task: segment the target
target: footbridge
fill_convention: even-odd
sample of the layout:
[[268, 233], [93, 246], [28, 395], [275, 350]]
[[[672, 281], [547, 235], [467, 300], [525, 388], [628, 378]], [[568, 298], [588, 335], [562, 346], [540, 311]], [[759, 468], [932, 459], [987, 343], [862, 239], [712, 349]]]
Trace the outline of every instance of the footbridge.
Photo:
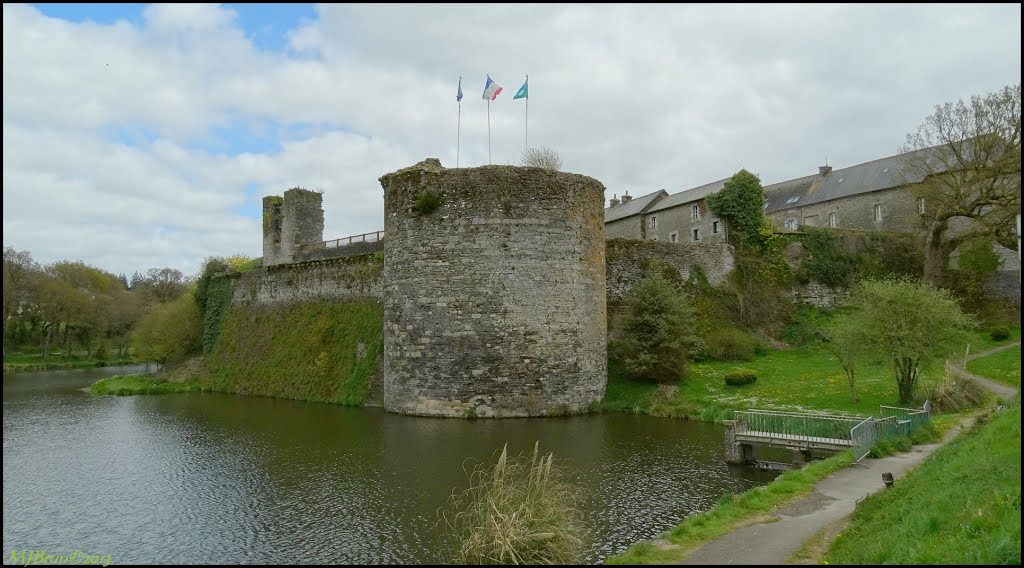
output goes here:
[[779, 447], [793, 450], [793, 462], [800, 465], [808, 460], [812, 451], [836, 452], [851, 449], [856, 460], [861, 460], [879, 440], [894, 437], [907, 436], [930, 419], [930, 404], [927, 400], [921, 409], [880, 406], [879, 417], [848, 416], [763, 410], [735, 411], [734, 420], [726, 421], [726, 462], [741, 464], [755, 464], [754, 450], [755, 446]]

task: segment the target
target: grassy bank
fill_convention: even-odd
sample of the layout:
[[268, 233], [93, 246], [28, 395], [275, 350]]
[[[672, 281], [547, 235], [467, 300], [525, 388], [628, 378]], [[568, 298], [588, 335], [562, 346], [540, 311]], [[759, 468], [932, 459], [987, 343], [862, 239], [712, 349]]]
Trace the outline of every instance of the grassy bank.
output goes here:
[[361, 405], [365, 399], [370, 381], [376, 372], [378, 359], [383, 347], [382, 337], [383, 313], [379, 303], [371, 300], [298, 303], [266, 307], [233, 307], [225, 316], [215, 344], [205, 361], [206, 371], [202, 379], [203, 387], [217, 391], [351, 405]]
[[1021, 407], [1017, 405], [1010, 409], [996, 414], [987, 422], [936, 451], [929, 459], [889, 490], [870, 496], [857, 506], [848, 528], [839, 536], [826, 556], [829, 564], [1019, 564], [1021, 560], [1021, 464]]
[[767, 486], [751, 489], [739, 495], [725, 495], [711, 510], [685, 518], [675, 529], [662, 536], [664, 543], [641, 542], [630, 546], [626, 551], [607, 560], [606, 564], [665, 564], [679, 562], [690, 552], [744, 524], [753, 518], [764, 515], [776, 507], [790, 502], [810, 492], [818, 481], [851, 464], [853, 460], [851, 452], [844, 452], [824, 460], [812, 463], [803, 469], [786, 472]]
[[[757, 408], [796, 411], [819, 411], [863, 415], [877, 414], [879, 405], [899, 406], [897, 388], [890, 367], [880, 361], [866, 362], [858, 369], [857, 388], [858, 402], [851, 402], [848, 384], [842, 370], [829, 353], [818, 347], [812, 346], [771, 352], [747, 362], [708, 361], [691, 364], [687, 378], [673, 389], [624, 379], [615, 369], [611, 369], [606, 397], [600, 407], [604, 411], [620, 411], [713, 421], [728, 418], [730, 409]], [[738, 368], [756, 370], [758, 378], [754, 384], [736, 387], [725, 385], [724, 378], [727, 373]], [[938, 374], [933, 370], [925, 374], [925, 380], [933, 380]]]
[[57, 354], [50, 354], [44, 362], [39, 353], [16, 353], [4, 355], [3, 372], [23, 372], [101, 367], [137, 364], [137, 360], [130, 356], [122, 359], [111, 357], [100, 359], [83, 354], [73, 354], [67, 357]]
[[89, 391], [96, 395], [112, 395], [119, 396], [153, 394], [165, 394], [187, 392], [197, 392], [202, 390], [198, 381], [180, 382], [170, 382], [156, 379], [149, 375], [132, 374], [134, 375], [119, 375], [100, 380], [90, 386]]
[[1017, 346], [968, 362], [967, 371], [1019, 388], [1021, 383], [1021, 347]]

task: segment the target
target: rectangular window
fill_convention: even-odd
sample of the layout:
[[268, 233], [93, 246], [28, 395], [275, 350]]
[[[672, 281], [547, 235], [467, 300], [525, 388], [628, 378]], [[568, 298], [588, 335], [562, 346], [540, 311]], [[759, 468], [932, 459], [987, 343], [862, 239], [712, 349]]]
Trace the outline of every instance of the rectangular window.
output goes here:
[[926, 210], [925, 199], [924, 197], [920, 197], [918, 202], [918, 206], [919, 214], [925, 214]]
[[882, 208], [881, 204], [876, 204], [874, 207], [874, 219], [876, 222], [882, 220]]
[[678, 233], [679, 232], [675, 231], [671, 233], [670, 234], [670, 242], [674, 243], [678, 241]]
[[652, 215], [649, 219], [649, 227], [652, 231], [657, 229], [657, 217]]
[[693, 237], [693, 241], [699, 241], [700, 239], [700, 229], [693, 229], [692, 231]]
[[787, 219], [785, 223], [785, 228], [789, 229], [797, 230], [799, 224], [797, 219]]
[[713, 221], [712, 224], [712, 229], [714, 234], [720, 233], [719, 232], [719, 221]]
[[834, 228], [837, 226], [836, 221], [836, 215], [833, 211], [833, 213], [829, 213], [828, 221], [829, 225], [829, 227]]
[[699, 206], [697, 205], [693, 205], [692, 210], [692, 219], [695, 220], [699, 220]]

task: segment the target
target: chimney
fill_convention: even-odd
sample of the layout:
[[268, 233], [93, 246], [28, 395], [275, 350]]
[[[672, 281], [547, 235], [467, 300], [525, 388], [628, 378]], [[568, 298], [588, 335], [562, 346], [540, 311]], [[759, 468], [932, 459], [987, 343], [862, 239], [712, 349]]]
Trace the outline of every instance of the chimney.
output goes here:
[[823, 177], [828, 175], [832, 170], [832, 167], [828, 165], [823, 165], [825, 166], [819, 166], [819, 175]]
[[632, 198], [628, 193], [628, 189], [627, 192], [623, 195], [622, 199], [622, 203], [624, 204], [629, 202]]
[[620, 202], [616, 195], [613, 194], [613, 198], [610, 201], [610, 207], [614, 207], [619, 206]]

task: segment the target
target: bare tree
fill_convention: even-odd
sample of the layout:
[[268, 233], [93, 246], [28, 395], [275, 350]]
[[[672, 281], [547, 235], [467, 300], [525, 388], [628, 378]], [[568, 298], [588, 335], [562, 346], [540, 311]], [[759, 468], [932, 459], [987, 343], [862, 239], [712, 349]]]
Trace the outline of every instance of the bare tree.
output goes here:
[[972, 96], [970, 102], [960, 101], [935, 106], [935, 110], [914, 133], [909, 134], [901, 152], [911, 152], [901, 173], [920, 202], [926, 237], [925, 282], [938, 285], [948, 254], [965, 242], [990, 237], [1008, 248], [1016, 248], [1015, 217], [1021, 209], [1021, 84], [1017, 83], [983, 96]]
[[538, 148], [530, 148], [524, 151], [521, 158], [521, 162], [523, 166], [534, 167], [538, 167], [551, 170], [559, 171], [562, 166], [562, 162], [557, 152], [547, 147], [542, 147]]

